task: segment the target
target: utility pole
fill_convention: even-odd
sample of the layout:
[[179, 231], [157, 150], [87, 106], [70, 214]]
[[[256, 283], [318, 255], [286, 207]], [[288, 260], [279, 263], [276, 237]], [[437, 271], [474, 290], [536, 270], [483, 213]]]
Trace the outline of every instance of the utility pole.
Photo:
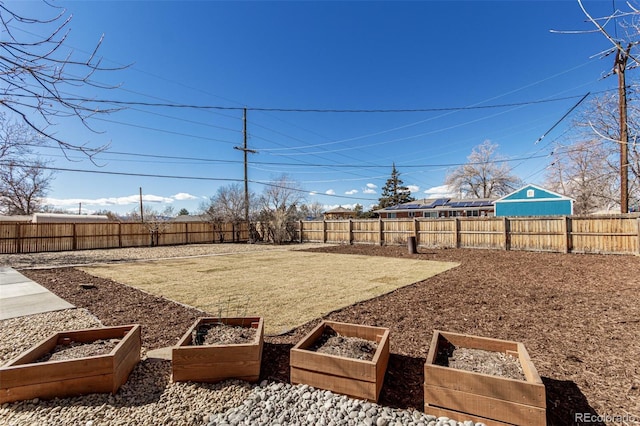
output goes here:
[[617, 49], [614, 67], [614, 71], [618, 76], [619, 111], [620, 131], [620, 193], [620, 205], [621, 213], [628, 213], [629, 208], [628, 201], [628, 169], [629, 165], [628, 156], [628, 143], [629, 139], [628, 134], [627, 109], [626, 84], [625, 73], [628, 59], [632, 44], [629, 44], [623, 52], [621, 46]]
[[256, 154], [258, 151], [247, 148], [247, 110], [245, 107], [243, 110], [243, 147], [236, 146], [233, 148], [244, 152], [244, 157], [244, 205], [245, 221], [249, 224], [249, 201], [248, 178], [248, 153]]

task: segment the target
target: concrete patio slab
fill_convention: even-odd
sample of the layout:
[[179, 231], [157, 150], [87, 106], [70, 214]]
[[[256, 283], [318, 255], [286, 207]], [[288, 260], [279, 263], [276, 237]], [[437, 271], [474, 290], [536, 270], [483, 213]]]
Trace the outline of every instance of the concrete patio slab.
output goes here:
[[76, 307], [52, 293], [44, 287], [27, 278], [12, 268], [0, 267], [0, 320], [46, 312], [61, 310]]

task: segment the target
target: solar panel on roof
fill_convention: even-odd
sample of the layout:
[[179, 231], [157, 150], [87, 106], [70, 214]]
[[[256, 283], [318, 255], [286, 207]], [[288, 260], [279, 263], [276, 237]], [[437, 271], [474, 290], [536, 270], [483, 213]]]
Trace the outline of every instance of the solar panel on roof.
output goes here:
[[437, 207], [446, 205], [449, 200], [448, 198], [442, 198], [434, 201], [429, 207], [434, 208], [432, 207]]

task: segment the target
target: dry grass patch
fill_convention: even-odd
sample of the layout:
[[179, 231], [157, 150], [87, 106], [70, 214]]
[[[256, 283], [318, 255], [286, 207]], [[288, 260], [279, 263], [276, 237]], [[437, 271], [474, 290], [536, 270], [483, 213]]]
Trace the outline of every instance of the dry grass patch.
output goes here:
[[419, 260], [293, 251], [274, 251], [198, 258], [155, 261], [83, 267], [83, 271], [96, 276], [107, 278], [198, 308], [215, 315], [221, 308], [225, 311], [239, 309], [252, 316], [261, 316], [265, 318], [265, 331], [268, 335], [281, 333], [337, 309], [390, 292], [398, 288], [423, 280], [457, 266], [457, 263]]

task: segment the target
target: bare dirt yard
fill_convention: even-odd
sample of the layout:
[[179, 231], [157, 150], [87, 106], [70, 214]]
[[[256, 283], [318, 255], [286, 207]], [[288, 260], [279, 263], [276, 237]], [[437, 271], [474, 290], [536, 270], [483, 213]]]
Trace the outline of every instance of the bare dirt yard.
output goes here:
[[[391, 356], [380, 400], [382, 405], [423, 410], [423, 368], [433, 330], [438, 329], [523, 342], [546, 385], [548, 421], [550, 425], [574, 425], [575, 412], [603, 416], [640, 416], [640, 257], [516, 252], [488, 250], [420, 250], [418, 255], [409, 255], [405, 247], [349, 246], [325, 246], [313, 250], [322, 252], [457, 262], [459, 266], [423, 281], [400, 288], [390, 293], [331, 312], [324, 317], [332, 320], [388, 327], [391, 331]], [[86, 308], [107, 325], [138, 323], [143, 325], [143, 344], [148, 350], [175, 344], [184, 332], [203, 312], [107, 279], [95, 277], [73, 268], [20, 271], [76, 306]], [[261, 375], [263, 379], [289, 381], [289, 349], [320, 321], [315, 319], [283, 335], [265, 338]]]

